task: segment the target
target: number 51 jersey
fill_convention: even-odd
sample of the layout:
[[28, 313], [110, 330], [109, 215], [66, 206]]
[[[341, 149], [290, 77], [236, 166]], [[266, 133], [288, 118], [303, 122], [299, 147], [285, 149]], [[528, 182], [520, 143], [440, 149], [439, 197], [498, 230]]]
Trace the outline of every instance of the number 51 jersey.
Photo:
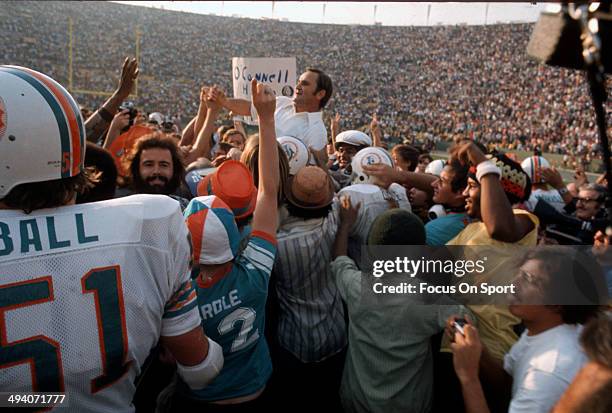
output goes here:
[[130, 404], [135, 391], [134, 379], [140, 372], [140, 367], [160, 336], [176, 336], [187, 332], [202, 324], [196, 304], [196, 294], [190, 279], [191, 246], [178, 203], [169, 197], [157, 195], [136, 195], [129, 197], [95, 203], [40, 210], [30, 214], [12, 210], [0, 210], [0, 392], [66, 392], [67, 411], [110, 412], [134, 411]]

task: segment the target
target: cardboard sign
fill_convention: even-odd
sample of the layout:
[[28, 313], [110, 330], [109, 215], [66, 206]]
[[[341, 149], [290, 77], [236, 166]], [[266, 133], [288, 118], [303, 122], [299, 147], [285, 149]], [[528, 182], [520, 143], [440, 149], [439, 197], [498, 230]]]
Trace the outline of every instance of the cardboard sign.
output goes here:
[[[232, 60], [232, 77], [234, 98], [239, 98], [251, 101], [251, 80], [254, 79], [271, 87], [277, 96], [283, 96], [292, 97], [297, 80], [296, 71], [296, 57], [284, 58], [258, 58], [234, 57]], [[244, 121], [250, 124], [255, 124], [249, 117], [245, 117]]]

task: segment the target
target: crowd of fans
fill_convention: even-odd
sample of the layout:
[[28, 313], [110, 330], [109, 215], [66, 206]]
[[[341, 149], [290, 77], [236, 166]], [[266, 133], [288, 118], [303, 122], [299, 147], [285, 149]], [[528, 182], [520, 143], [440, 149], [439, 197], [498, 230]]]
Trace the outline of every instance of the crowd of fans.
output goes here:
[[[583, 77], [579, 72], [542, 66], [527, 57], [525, 50], [533, 25], [521, 24], [478, 26], [416, 27], [352, 26], [309, 24], [200, 15], [97, 2], [81, 2], [78, 7], [62, 2], [21, 2], [6, 4], [1, 12], [5, 22], [0, 30], [6, 42], [0, 53], [2, 60], [36, 68], [68, 83], [69, 16], [72, 20], [73, 88], [109, 92], [112, 88], [112, 75], [124, 55], [136, 53], [136, 30], [139, 34], [140, 65], [142, 72], [138, 87], [137, 105], [149, 112], [157, 111], [184, 122], [195, 114], [200, 85], [219, 84], [228, 94], [231, 90], [231, 58], [237, 56], [296, 56], [298, 69], [314, 62], [334, 78], [339, 89], [329, 106], [329, 113], [340, 113], [344, 127], [358, 129], [366, 126], [373, 112], [378, 113], [386, 137], [393, 141], [432, 142], [449, 139], [458, 134], [493, 144], [505, 150], [539, 151], [566, 155], [565, 166], [587, 166], [598, 157], [597, 136], [590, 99]], [[103, 98], [88, 94], [75, 93], [83, 104], [94, 108]]]
[[[74, 18], [75, 87], [110, 91], [103, 103], [86, 94], [74, 93], [84, 115], [87, 146], [83, 168], [66, 168], [60, 180], [1, 181], [0, 218], [10, 223], [44, 207], [47, 211], [143, 210], [118, 221], [142, 219], [140, 236], [164, 240], [167, 233], [146, 227], [172, 209], [170, 240], [181, 256], [166, 258], [191, 274], [162, 306], [165, 324], [200, 321], [209, 344], [198, 328], [197, 340], [163, 337], [144, 363], [132, 389], [124, 390], [139, 411], [250, 411], [285, 406], [293, 411], [398, 412], [585, 412], [605, 412], [612, 408], [611, 310], [612, 276], [606, 173], [591, 183], [581, 168], [568, 183], [546, 157], [548, 152], [567, 155], [569, 165], [600, 156], [587, 93], [578, 73], [536, 65], [523, 55], [531, 26], [517, 24], [480, 27], [397, 28], [314, 25], [171, 13], [103, 3], [23, 2], [2, 8], [8, 40], [2, 58], [12, 64], [31, 67], [67, 84], [65, 20]], [[503, 287], [512, 280], [513, 291], [499, 301], [474, 302], [437, 289], [453, 285], [453, 273], [443, 283], [391, 269], [379, 280], [367, 257], [390, 253], [390, 246], [437, 247], [488, 247], [487, 269], [475, 282]], [[299, 67], [308, 67], [298, 78], [293, 97], [275, 97], [267, 86], [252, 81], [252, 101], [230, 98], [229, 64], [231, 56], [266, 55], [296, 55]], [[133, 325], [139, 312], [149, 311], [157, 286], [139, 292], [139, 300], [126, 300], [128, 325], [119, 326], [130, 345], [112, 367], [135, 373], [151, 343], [139, 345]], [[111, 392], [128, 378], [122, 375], [102, 389], [76, 379], [89, 373], [67, 367], [63, 375], [83, 393], [72, 407], [88, 402], [101, 412], [110, 404]], [[0, 270], [13, 270], [9, 247], [9, 225], [3, 225]], [[0, 79], [18, 84], [30, 71], [0, 66]], [[449, 140], [448, 159], [433, 159], [429, 151], [441, 140]], [[257, 128], [224, 119], [226, 112], [258, 118]], [[134, 28], [141, 30], [141, 61], [130, 58]], [[22, 254], [41, 249], [22, 225]], [[164, 248], [155, 247], [121, 259], [146, 262], [148, 254], [166, 254]], [[399, 294], [399, 288], [422, 288], [424, 284], [437, 292], [430, 294]], [[138, 80], [137, 110], [125, 105]], [[513, 149], [541, 153], [517, 162]], [[125, 270], [126, 291], [141, 274]], [[19, 386], [32, 378], [10, 369]], [[49, 229], [50, 248], [64, 243]], [[479, 249], [461, 249], [463, 263]], [[54, 265], [64, 250], [47, 253]], [[83, 279], [83, 292], [93, 290], [88, 276]], [[143, 271], [161, 272], [150, 260]], [[47, 185], [57, 185], [57, 194], [49, 197]], [[5, 375], [1, 386], [17, 386]], [[35, 41], [38, 35], [49, 39], [44, 46]], [[176, 222], [180, 205], [185, 225]], [[12, 363], [15, 351], [0, 362]], [[81, 142], [74, 136], [71, 151]]]

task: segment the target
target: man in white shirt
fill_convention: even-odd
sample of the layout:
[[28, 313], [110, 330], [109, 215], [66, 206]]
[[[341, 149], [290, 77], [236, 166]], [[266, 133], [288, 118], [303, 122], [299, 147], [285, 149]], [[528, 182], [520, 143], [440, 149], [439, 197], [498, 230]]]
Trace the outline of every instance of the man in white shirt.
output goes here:
[[[524, 258], [514, 281], [516, 291], [509, 307], [511, 313], [521, 319], [527, 330], [504, 357], [503, 367], [493, 359], [481, 343], [476, 328], [469, 324], [463, 327], [463, 333], [453, 331], [449, 319], [448, 332], [455, 340], [451, 345], [455, 370], [461, 383], [466, 413], [489, 412], [479, 376], [483, 377], [486, 384], [496, 388], [495, 399], [502, 399], [507, 391], [511, 389], [510, 413], [548, 413], [587, 360], [579, 344], [578, 338], [582, 329], [582, 324], [598, 313], [599, 307], [595, 304], [605, 302], [605, 297], [595, 290], [592, 297], [581, 297], [576, 292], [576, 283], [583, 285], [591, 280], [596, 287], [601, 281], [601, 271], [586, 258], [566, 247], [557, 247], [531, 251]], [[569, 305], [589, 302], [595, 305]]]
[[[276, 136], [292, 136], [298, 138], [322, 160], [326, 159], [327, 132], [323, 123], [322, 110], [332, 96], [333, 88], [331, 78], [320, 69], [308, 68], [298, 79], [293, 99], [282, 96], [277, 97], [275, 117]], [[238, 115], [251, 115], [255, 113], [250, 101], [242, 99], [227, 98], [221, 90], [216, 86], [209, 89], [208, 99], [218, 102], [222, 106]]]

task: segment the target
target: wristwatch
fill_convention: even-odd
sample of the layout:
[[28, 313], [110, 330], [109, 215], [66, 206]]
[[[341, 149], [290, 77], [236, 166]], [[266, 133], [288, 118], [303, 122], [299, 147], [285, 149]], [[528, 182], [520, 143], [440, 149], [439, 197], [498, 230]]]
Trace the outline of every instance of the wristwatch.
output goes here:
[[565, 194], [569, 193], [569, 191], [566, 187], [562, 187], [562, 188], [557, 189], [557, 191], [562, 198]]

